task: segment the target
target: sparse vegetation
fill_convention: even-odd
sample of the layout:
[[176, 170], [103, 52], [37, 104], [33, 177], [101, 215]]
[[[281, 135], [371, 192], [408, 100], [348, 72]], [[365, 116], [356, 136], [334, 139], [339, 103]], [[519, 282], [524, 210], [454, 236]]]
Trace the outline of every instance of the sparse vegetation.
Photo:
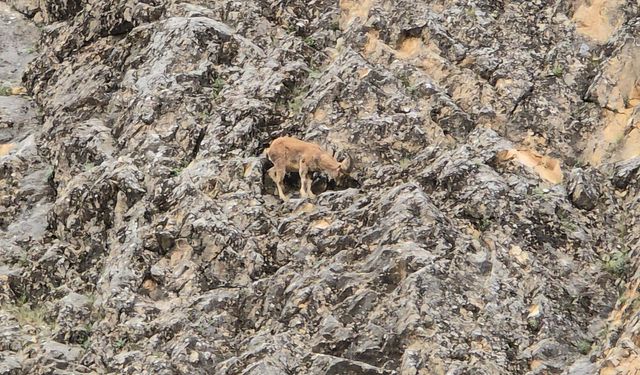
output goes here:
[[537, 187], [531, 191], [531, 195], [535, 197], [543, 197], [548, 192], [543, 189], [539, 187]]
[[86, 333], [87, 335], [84, 339], [79, 342], [82, 348], [86, 350], [88, 350], [89, 349], [91, 345], [91, 341], [90, 336], [92, 332], [93, 328], [91, 323], [88, 323], [84, 325], [83, 329]]
[[127, 339], [125, 338], [119, 338], [114, 344], [114, 348], [118, 350], [123, 349], [127, 342]]
[[407, 169], [411, 163], [411, 159], [407, 158], [404, 158], [400, 160], [399, 163], [400, 168], [403, 170]]
[[0, 96], [9, 96], [12, 94], [12, 90], [11, 87], [5, 86], [0, 86]]
[[584, 355], [588, 354], [591, 350], [592, 346], [592, 342], [584, 339], [580, 339], [582, 340], [579, 340], [575, 343], [574, 344], [580, 353]]
[[7, 304], [3, 305], [2, 309], [11, 313], [16, 319], [21, 326], [28, 325], [39, 327], [47, 326], [45, 319], [47, 312], [43, 307], [31, 305], [27, 300], [26, 296], [22, 296], [17, 299], [16, 304], [11, 305]]
[[88, 350], [91, 346], [91, 341], [89, 337], [85, 338], [80, 344], [81, 346], [84, 350]]
[[289, 108], [290, 112], [295, 114], [300, 112], [300, 111], [302, 107], [302, 98], [300, 97], [295, 97], [289, 104]]
[[628, 264], [628, 254], [625, 252], [615, 251], [605, 260], [603, 266], [604, 270], [613, 275], [619, 277], [623, 276], [626, 272]]
[[309, 78], [316, 79], [321, 77], [323, 73], [317, 70], [313, 70], [309, 72]]
[[538, 319], [534, 318], [528, 318], [527, 321], [527, 325], [531, 331], [538, 331], [540, 327], [540, 322]]
[[200, 121], [203, 123], [206, 123], [208, 120], [210, 116], [210, 114], [209, 112], [205, 110], [206, 111], [201, 111], [199, 114]]
[[556, 64], [552, 69], [552, 74], [557, 77], [562, 77], [564, 73], [564, 69], [562, 65]]
[[54, 169], [53, 167], [49, 167], [45, 176], [45, 181], [50, 181], [54, 176]]
[[29, 259], [26, 253], [25, 253], [21, 255], [17, 262], [18, 266], [26, 268], [29, 264]]
[[625, 110], [626, 108], [630, 108], [631, 107], [630, 102], [630, 101], [629, 97], [625, 95], [624, 97], [623, 95], [623, 102]]
[[289, 111], [291, 114], [295, 114], [299, 113], [302, 107], [303, 103], [304, 93], [302, 88], [301, 87], [297, 87], [293, 90], [292, 94], [292, 98], [288, 103], [288, 107]]
[[410, 86], [411, 88], [411, 83], [408, 76], [402, 76], [398, 77], [398, 78], [400, 82], [401, 82], [404, 87], [408, 89]]
[[213, 98], [217, 98], [224, 87], [225, 86], [225, 82], [222, 78], [218, 77], [213, 81], [212, 86], [212, 96]]
[[317, 42], [313, 37], [309, 36], [303, 39], [303, 42], [308, 46], [312, 48], [316, 47], [317, 43]]
[[620, 308], [621, 307], [627, 302], [627, 297], [623, 294], [618, 298], [617, 304]]
[[573, 232], [577, 230], [577, 225], [573, 222], [571, 220], [568, 212], [557, 212], [557, 215], [560, 221], [560, 224], [563, 229], [567, 232]]
[[490, 218], [484, 217], [478, 221], [478, 230], [481, 230], [479, 231], [484, 232], [490, 228], [492, 222]]

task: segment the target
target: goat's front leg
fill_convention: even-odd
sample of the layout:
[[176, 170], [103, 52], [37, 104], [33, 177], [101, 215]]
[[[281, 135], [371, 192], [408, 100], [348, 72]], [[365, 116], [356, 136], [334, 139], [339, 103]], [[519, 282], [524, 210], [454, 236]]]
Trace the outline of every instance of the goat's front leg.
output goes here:
[[300, 186], [300, 192], [301, 198], [303, 198], [307, 197], [307, 190], [308, 170], [308, 166], [306, 163], [304, 159], [301, 159], [299, 164]]
[[307, 194], [310, 198], [314, 198], [317, 196], [312, 192], [311, 188], [313, 181], [313, 180], [311, 177], [307, 176], [307, 187], [306, 185]]
[[301, 188], [300, 189], [301, 196], [304, 197], [315, 198], [315, 194], [311, 191], [312, 179], [309, 172], [308, 164], [303, 160], [301, 160], [300, 165]]

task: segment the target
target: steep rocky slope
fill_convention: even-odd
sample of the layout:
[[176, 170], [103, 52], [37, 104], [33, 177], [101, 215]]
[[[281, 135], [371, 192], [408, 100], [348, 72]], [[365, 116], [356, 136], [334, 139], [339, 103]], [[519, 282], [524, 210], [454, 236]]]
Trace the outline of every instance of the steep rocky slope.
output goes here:
[[[41, 108], [43, 117], [22, 122], [19, 135], [0, 128], [4, 143], [22, 142], [31, 131], [34, 153], [1, 152], [0, 287], [0, 372], [16, 374], [82, 373], [181, 374], [631, 374], [640, 368], [638, 238], [640, 146], [640, 60], [638, 3], [633, 1], [355, 0], [327, 1], [15, 0], [8, 3], [43, 27], [37, 56], [25, 71], [23, 83]], [[318, 177], [317, 188], [326, 191], [314, 200], [280, 202], [266, 173], [269, 163], [258, 156], [274, 137], [286, 134], [313, 140], [355, 160], [353, 180], [335, 186]], [[288, 189], [296, 197], [295, 176], [290, 176]]]

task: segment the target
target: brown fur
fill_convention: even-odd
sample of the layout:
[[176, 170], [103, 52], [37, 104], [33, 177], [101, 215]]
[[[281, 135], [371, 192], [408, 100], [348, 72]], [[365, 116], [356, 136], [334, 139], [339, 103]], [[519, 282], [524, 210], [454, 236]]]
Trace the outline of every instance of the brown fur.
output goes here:
[[301, 183], [300, 193], [303, 198], [307, 196], [311, 198], [316, 197], [311, 190], [312, 179], [310, 177], [310, 172], [317, 171], [321, 171], [326, 172], [333, 180], [348, 172], [350, 166], [350, 162], [347, 158], [341, 162], [339, 162], [317, 144], [307, 142], [291, 137], [280, 137], [272, 141], [270, 147], [264, 150], [263, 155], [266, 155], [274, 165], [268, 172], [272, 180], [276, 183], [279, 197], [287, 202], [288, 198], [283, 191], [283, 182], [285, 173], [295, 171], [299, 172]]

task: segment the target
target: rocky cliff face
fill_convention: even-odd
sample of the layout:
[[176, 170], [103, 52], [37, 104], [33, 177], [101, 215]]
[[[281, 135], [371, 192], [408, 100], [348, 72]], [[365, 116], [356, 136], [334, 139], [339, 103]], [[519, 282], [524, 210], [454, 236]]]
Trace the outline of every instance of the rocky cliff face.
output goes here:
[[[23, 82], [43, 112], [8, 126], [0, 122], [0, 150], [0, 300], [3, 306], [0, 328], [0, 372], [10, 374], [116, 373], [139, 374], [631, 374], [638, 369], [640, 342], [639, 250], [640, 86], [639, 8], [635, 1], [352, 0], [322, 1], [33, 0], [8, 2], [43, 27], [37, 55], [24, 73]], [[269, 163], [258, 156], [274, 137], [287, 134], [315, 141], [355, 160], [351, 182], [332, 185], [317, 175], [316, 189], [327, 190], [316, 199], [280, 202], [266, 173]], [[287, 189], [296, 197], [296, 177], [290, 176]]]

